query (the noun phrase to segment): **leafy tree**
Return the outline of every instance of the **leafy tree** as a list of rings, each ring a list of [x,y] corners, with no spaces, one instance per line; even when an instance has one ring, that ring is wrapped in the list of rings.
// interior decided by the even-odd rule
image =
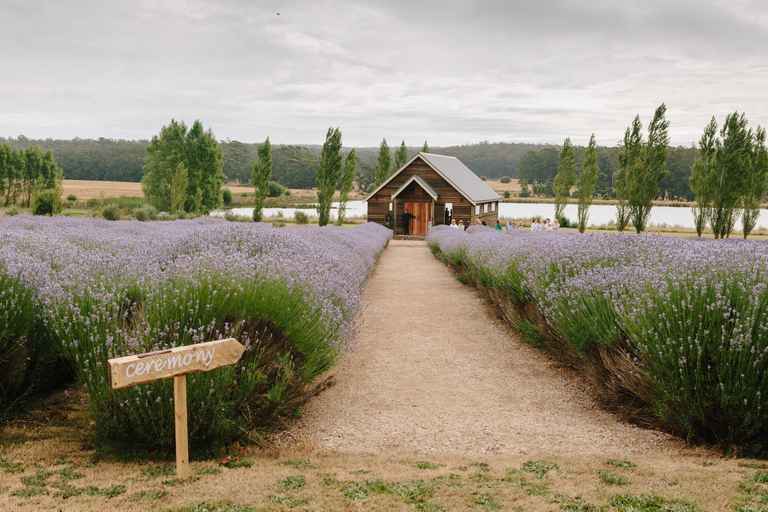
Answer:
[[[635,147],[636,154],[627,169],[626,180],[626,192],[630,218],[637,233],[644,231],[652,209],[652,202],[659,194],[661,180],[666,173],[666,162],[669,140],[668,131],[669,123],[666,119],[666,104],[661,104],[656,110],[648,131],[648,141],[643,145],[640,130],[639,116],[634,119],[632,133],[635,134],[635,125],[637,129],[639,147]]]
[[[5,197],[9,181],[8,178],[11,172],[12,160],[12,155],[13,151],[9,145],[5,144],[0,144],[0,198]]]
[[[221,201],[221,189],[224,179],[221,149],[211,130],[205,131],[201,123],[197,120],[189,130],[183,122],[172,120],[168,125],[162,127],[160,133],[154,137],[147,148],[142,184],[145,196],[149,203],[161,211],[168,211],[171,207],[171,186],[180,164],[184,164],[187,174],[185,198],[182,210],[190,212],[206,212],[219,206]]]
[[[223,159],[221,149],[211,130],[205,131],[201,122],[197,119],[187,133],[185,166],[188,173],[187,189],[184,210],[188,212],[207,212],[220,206],[220,191],[224,182],[223,165]]]
[[[570,196],[570,192],[576,181],[576,176],[575,157],[572,144],[569,138],[566,138],[560,154],[560,158],[557,173],[554,179],[555,205],[555,218],[559,221],[563,216],[564,210]]]
[[[176,171],[172,177],[170,187],[170,212],[179,212],[184,210],[187,203],[187,196],[189,192],[189,176],[188,171],[184,163],[180,161],[177,165]]]
[[[319,225],[324,226],[329,223],[331,202],[341,176],[342,160],[341,151],[342,145],[340,128],[329,128],[327,132],[325,141],[322,148],[320,160],[320,166],[317,175]]]
[[[344,162],[344,170],[339,185],[339,191],[340,195],[338,212],[337,217],[337,223],[340,227],[343,223],[345,218],[346,206],[349,194],[352,189],[356,175],[357,161],[357,155],[355,149],[352,149],[348,154]]]
[[[577,182],[578,208],[578,226],[579,232],[583,233],[587,225],[589,209],[597,182],[599,169],[598,164],[598,155],[594,133],[590,138],[589,143]]]
[[[768,177],[768,151],[766,148],[766,130],[758,126],[754,136],[752,156],[749,174],[747,178],[743,202],[743,213],[742,217],[743,235],[745,239],[747,238],[756,225],[760,214],[760,206],[766,194],[766,189]]]
[[[430,149],[426,140],[425,140],[421,150],[421,152],[428,153],[430,152]]]
[[[709,188],[710,176],[715,172],[717,148],[717,123],[713,115],[699,141],[699,151],[693,165],[690,180],[690,185],[695,197],[695,205],[693,209],[694,221],[697,235],[701,237],[711,216],[711,198]]]
[[[61,212],[62,208],[62,204],[60,191],[56,187],[39,190],[34,193],[31,207],[33,215],[45,215],[52,216]]]
[[[160,211],[171,211],[171,183],[179,165],[185,163],[187,146],[186,139],[187,129],[185,123],[172,120],[167,126],[163,126],[159,134],[153,137],[147,149],[147,155],[144,167],[144,176],[142,180],[142,186],[146,200]]]
[[[706,188],[709,201],[710,223],[715,238],[721,239],[729,237],[740,214],[739,207],[742,202],[750,173],[752,153],[752,133],[749,129],[745,114],[734,112],[726,116],[725,122],[720,131],[720,139],[715,142],[716,146],[715,164],[706,177]]]
[[[400,146],[395,154],[395,158],[394,169],[399,169],[405,165],[408,159],[408,155],[407,148],[404,141],[402,141]]]
[[[278,197],[285,195],[290,195],[288,189],[276,181],[270,180],[268,186],[268,197],[273,198]]]
[[[528,151],[521,159],[519,165],[519,178],[524,182],[532,186],[534,193],[545,192],[551,194],[553,181],[556,174],[559,163],[559,151],[553,147],[549,147],[535,151]]]
[[[391,170],[391,156],[389,148],[385,139],[383,139],[380,145],[376,169],[375,173],[374,186],[377,186],[381,184],[389,177]]]
[[[262,219],[262,212],[265,198],[269,196],[270,190],[269,184],[272,173],[272,151],[270,139],[267,137],[264,143],[259,147],[257,158],[253,165],[252,176],[252,180],[255,190],[255,204],[253,212],[253,220],[259,223]]]

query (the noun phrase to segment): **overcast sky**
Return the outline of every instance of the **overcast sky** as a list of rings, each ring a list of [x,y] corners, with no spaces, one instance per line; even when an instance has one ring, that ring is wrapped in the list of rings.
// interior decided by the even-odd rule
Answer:
[[[673,144],[688,145],[697,139],[708,119],[736,109],[745,111],[752,124],[768,124],[768,3],[762,0],[525,1],[391,1],[373,2],[176,0],[86,1],[0,0],[0,136],[149,138],[172,117],[190,122],[198,117],[220,137],[254,142],[270,135],[274,143],[321,143],[327,126],[341,126],[345,145],[376,145],[384,136],[392,143],[443,145],[488,141],[560,143],[567,135],[580,145],[595,131],[599,144],[614,145],[636,112],[646,124],[657,104],[667,102]]]

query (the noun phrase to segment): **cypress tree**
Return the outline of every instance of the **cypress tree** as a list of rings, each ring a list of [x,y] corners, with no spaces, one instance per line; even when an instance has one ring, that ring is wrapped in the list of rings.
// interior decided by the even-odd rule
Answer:
[[[642,149],[641,131],[642,127],[638,114],[633,121],[632,125],[626,129],[622,145],[619,151],[619,166],[613,176],[613,187],[617,203],[617,227],[618,231],[623,232],[630,220],[628,201],[628,183],[629,175],[638,163],[641,157]]]
[[[430,149],[426,140],[425,140],[421,150],[421,152],[428,153],[430,152]]]
[[[344,162],[344,170],[339,185],[339,192],[340,196],[337,219],[337,225],[341,226],[344,222],[346,209],[346,204],[356,176],[357,158],[355,149],[352,149],[347,156]]]
[[[553,187],[555,194],[555,217],[559,222],[563,217],[563,212],[570,196],[570,192],[575,183],[576,178],[575,157],[573,148],[570,139],[566,137],[562,150],[561,150],[557,173],[554,179]]]
[[[329,223],[331,202],[341,175],[342,159],[341,152],[342,146],[341,133],[339,128],[329,128],[321,151],[320,166],[317,175],[319,225],[324,226]]]
[[[395,162],[394,169],[399,169],[405,165],[408,159],[408,155],[407,148],[404,141],[402,141],[400,146],[395,154]]]
[[[257,160],[254,162],[252,172],[252,180],[255,190],[255,203],[253,213],[253,220],[257,222],[262,221],[262,212],[265,199],[269,194],[269,184],[273,169],[271,143],[268,136],[264,142],[257,150]]]
[[[391,170],[391,156],[389,148],[385,139],[383,139],[380,145],[377,163],[374,176],[374,187],[375,187],[381,184],[389,177]]]

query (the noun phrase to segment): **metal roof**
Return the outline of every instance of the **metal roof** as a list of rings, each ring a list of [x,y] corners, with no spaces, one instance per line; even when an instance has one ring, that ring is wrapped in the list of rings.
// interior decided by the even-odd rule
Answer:
[[[469,200],[474,203],[499,200],[500,198],[496,192],[486,183],[482,180],[458,158],[451,156],[428,153],[419,153],[430,165]]]
[[[415,182],[431,196],[433,200],[437,200],[438,195],[434,189],[424,180],[418,176],[413,176],[408,180],[390,197],[394,198],[407,188],[411,183]]]
[[[501,200],[498,194],[462,162],[458,158],[450,156],[419,152],[366,197],[366,202],[413,162],[419,157],[459,192],[472,204]],[[434,192],[431,188],[427,189],[428,185],[424,182],[423,186],[426,190]],[[420,184],[425,180],[420,180]]]

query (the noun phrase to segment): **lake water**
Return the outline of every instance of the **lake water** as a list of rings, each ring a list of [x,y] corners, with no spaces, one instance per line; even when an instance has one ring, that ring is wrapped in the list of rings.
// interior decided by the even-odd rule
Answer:
[[[674,226],[694,229],[692,208],[686,207],[657,206],[652,209],[649,224],[651,226]],[[554,205],[549,203],[500,203],[499,208],[500,217],[511,219],[521,219],[534,217],[549,218],[554,217]],[[616,210],[615,205],[591,205],[589,213],[589,225],[594,226],[605,225],[615,220]],[[292,219],[296,211],[300,211],[311,217],[317,217],[317,210],[309,208],[264,208],[263,213],[265,218],[277,218],[281,212],[283,218]],[[347,205],[346,218],[363,218],[367,212],[365,201],[349,201]],[[577,217],[577,206],[573,204],[568,204],[565,210],[565,214],[570,220],[575,221]],[[253,208],[235,208],[230,210],[234,215],[248,217],[252,216]],[[768,210],[762,208],[757,227],[768,228]],[[338,203],[332,203],[331,218],[336,218]],[[210,214],[214,216],[224,216],[226,211],[217,211]],[[735,229],[741,230],[740,221]]]

